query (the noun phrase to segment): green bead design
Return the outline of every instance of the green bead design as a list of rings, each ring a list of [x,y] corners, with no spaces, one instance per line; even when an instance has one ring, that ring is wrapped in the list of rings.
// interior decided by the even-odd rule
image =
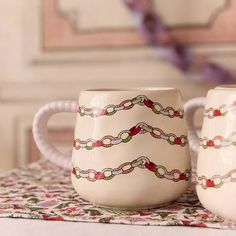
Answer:
[[[214,186],[214,187],[218,189],[219,188],[225,183],[222,182],[218,184]]]
[[[105,176],[104,180],[109,180],[113,179],[114,176],[112,175],[108,176]]]
[[[129,136],[121,141],[124,143],[125,143],[129,142],[132,138],[132,136]]]
[[[118,111],[114,110],[111,112],[107,112],[107,115],[110,116],[114,115],[114,114]]]
[[[155,174],[158,178],[163,179],[164,177],[164,175],[159,174],[161,173],[155,172]]]
[[[156,108],[153,108],[152,111],[156,114],[160,114],[160,110],[159,112]]]
[[[86,146],[87,151],[88,150],[91,150],[95,147],[91,146]]]
[[[172,141],[168,139],[167,141],[170,145],[174,145],[174,141],[173,143]]]

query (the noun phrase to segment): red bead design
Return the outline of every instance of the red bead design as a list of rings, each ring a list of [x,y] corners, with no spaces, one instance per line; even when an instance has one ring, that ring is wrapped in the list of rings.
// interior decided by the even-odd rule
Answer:
[[[138,134],[140,132],[141,128],[139,127],[133,126],[135,127],[133,127],[129,130],[130,132],[129,136],[130,134],[130,136],[134,136]]]
[[[176,145],[180,145],[182,142],[180,137],[176,137],[178,138],[175,138],[174,142]]]
[[[214,142],[212,140],[208,140],[210,141],[207,141],[207,146],[209,147],[213,147],[214,146]]]
[[[154,172],[156,171],[156,167],[157,167],[155,163],[151,162],[147,163],[149,162],[146,162],[145,165],[146,168],[151,171]]]
[[[75,176],[76,174],[76,170],[73,166],[72,172]]]
[[[174,111],[174,115],[175,117],[179,117],[180,115],[179,111]]]
[[[206,185],[208,188],[213,187],[215,186],[214,182],[212,180],[208,179],[206,182]]]
[[[183,173],[181,173],[179,177],[180,180],[185,180],[186,179],[186,175]]]
[[[103,142],[98,140],[99,141],[96,141],[93,145],[93,147],[99,147],[103,146]]]
[[[217,109],[213,111],[213,116],[218,117],[216,116],[221,116],[221,114],[220,110]]]
[[[146,106],[152,109],[153,107],[154,109],[154,102],[149,99],[145,99],[143,102],[145,105]]]
[[[97,180],[104,179],[105,178],[105,174],[100,172],[97,172],[95,175],[95,177]]]

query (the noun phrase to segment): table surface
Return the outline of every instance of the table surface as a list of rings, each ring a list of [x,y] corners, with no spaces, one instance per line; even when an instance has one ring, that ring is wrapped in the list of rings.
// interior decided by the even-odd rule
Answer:
[[[164,235],[176,234],[176,233],[197,235],[202,234],[218,236],[223,234],[236,235],[236,224],[228,221],[207,211],[200,203],[197,197],[195,190],[190,186],[189,190],[172,204],[149,210],[131,211],[123,211],[116,209],[107,209],[99,208],[81,198],[74,190],[71,184],[70,176],[70,172],[61,169],[52,164],[45,161],[41,161],[33,164],[28,168],[24,170],[17,169],[9,172],[0,177],[0,235],[29,235],[51,235],[57,232],[57,236],[64,235],[68,232],[70,235],[74,235],[82,231],[84,235],[96,234],[101,235],[108,231],[112,235],[116,235],[126,233],[129,235],[153,235],[159,232]]]
[[[146,236],[144,235],[152,236],[156,235],[161,236],[171,236],[176,235],[187,236],[191,235],[192,236],[235,236],[236,234],[235,230],[216,229],[206,228],[179,226],[143,226],[131,225],[109,224],[84,223],[78,222],[50,221],[45,221],[25,219],[20,219],[2,218],[0,221],[0,229],[1,235],[8,236],[50,236],[54,235],[59,236],[66,236],[64,235],[76,236],[80,235],[87,236],[91,235],[102,236],[107,235],[116,236],[120,235],[139,236],[139,235]]]

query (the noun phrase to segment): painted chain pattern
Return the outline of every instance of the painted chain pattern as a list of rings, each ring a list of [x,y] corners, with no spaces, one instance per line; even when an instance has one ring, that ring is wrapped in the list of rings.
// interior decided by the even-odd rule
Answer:
[[[219,135],[214,137],[215,138],[210,139],[207,137],[200,138],[200,146],[205,149],[210,148],[212,148],[219,149],[223,147],[227,147],[232,145],[236,146],[236,132],[234,132],[227,138],[225,138]]]
[[[140,123],[128,130],[124,130],[122,131],[115,137],[108,135],[99,140],[95,140],[90,138],[84,141],[83,141],[79,139],[74,140],[74,144],[73,145],[76,150],[78,150],[82,148],[86,148],[88,150],[99,147],[104,147],[108,148],[114,145],[117,145],[121,143],[126,143],[130,141],[135,136],[139,134],[143,134],[148,133],[154,138],[166,140],[170,145],[179,145],[183,147],[187,144],[187,136],[185,135],[177,136],[174,134],[170,133],[168,134],[159,128],[153,127],[145,123],[142,122]]]
[[[234,169],[230,171],[225,175],[216,175],[212,176],[209,180],[206,176],[203,176],[197,177],[196,181],[197,185],[201,186],[203,189],[212,188],[219,188],[223,186],[224,184],[229,183],[236,182],[236,169]]]
[[[108,105],[104,108],[94,107],[90,108],[86,108],[83,106],[79,106],[78,104],[77,111],[81,116],[90,116],[95,118],[101,116],[111,116],[115,114],[116,112],[124,110],[128,110],[132,108],[137,104],[141,106],[145,106],[149,108],[156,114],[160,114],[164,116],[168,116],[168,117],[172,118],[176,117],[183,118],[184,111],[181,109],[176,110],[172,107],[168,107],[164,108],[160,103],[156,102],[154,102],[146,97],[145,95],[140,95],[136,97],[131,99],[126,100],[117,105],[111,105],[113,104]]]
[[[205,110],[204,113],[204,117],[206,117],[210,119],[212,119],[216,117],[225,116],[228,112],[227,106],[224,104],[222,105],[215,109],[216,108],[211,107]]]
[[[168,171],[166,167],[161,165],[157,165],[149,160],[146,156],[142,156],[130,162],[127,162],[120,165],[119,167],[115,168],[106,168],[99,172],[93,169],[83,170],[82,170],[78,167],[73,167],[72,172],[73,175],[78,179],[84,178],[88,180],[89,181],[94,182],[98,180],[110,180],[119,175],[128,174],[130,173],[136,168],[146,169],[154,173],[157,178],[170,180],[176,182],[183,181],[187,181],[190,179],[191,175],[191,169],[187,169],[183,172],[177,169],[174,169],[170,171]]]

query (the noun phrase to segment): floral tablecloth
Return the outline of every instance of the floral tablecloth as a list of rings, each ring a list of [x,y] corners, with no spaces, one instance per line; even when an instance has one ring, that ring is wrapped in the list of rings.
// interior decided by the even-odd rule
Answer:
[[[236,224],[230,223],[219,217],[212,214],[202,207],[198,199],[193,186],[189,188],[187,192],[180,198],[171,204],[157,209],[147,210],[132,211],[110,210],[96,207],[81,198],[74,190],[70,181],[70,173],[57,167],[49,162],[44,161],[40,161],[30,165],[27,169],[16,169],[4,174],[0,178],[0,217],[22,218],[31,219],[52,220],[63,221],[108,223],[142,225],[190,226],[231,229],[236,229]]]

